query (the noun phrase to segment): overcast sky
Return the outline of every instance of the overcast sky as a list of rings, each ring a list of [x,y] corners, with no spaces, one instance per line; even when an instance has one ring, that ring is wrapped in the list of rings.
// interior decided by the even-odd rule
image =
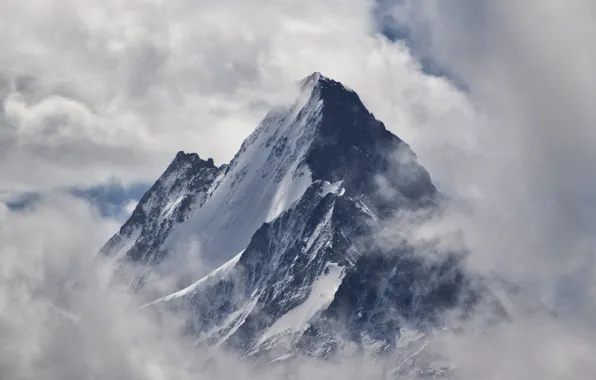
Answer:
[[[466,100],[447,82],[421,74],[418,64],[403,43],[390,41],[379,34],[378,9],[374,2],[360,0],[304,1],[192,1],[102,0],[70,1],[6,0],[3,5],[0,50],[0,90],[2,126],[0,141],[3,147],[0,164],[1,190],[42,189],[74,184],[92,186],[114,176],[126,182],[154,180],[178,150],[194,151],[203,157],[213,157],[219,165],[228,161],[271,106],[293,96],[293,82],[315,71],[320,71],[358,90],[368,107],[403,138],[412,138],[423,125],[440,121],[446,127],[467,117]]]
[[[2,0],[0,23],[0,194],[95,186],[121,181],[125,184],[153,182],[179,149],[198,153],[202,158],[213,157],[218,165],[228,161],[271,106],[293,98],[295,81],[317,70],[356,90],[367,107],[392,131],[411,145],[441,190],[471,207],[471,214],[453,210],[426,232],[433,234],[455,228],[463,229],[471,251],[470,270],[499,273],[529,284],[538,297],[574,324],[543,328],[528,320],[489,341],[488,352],[478,352],[478,342],[460,342],[457,352],[504,378],[589,378],[593,370],[584,359],[594,353],[596,210],[596,52],[596,3],[591,0],[380,0],[218,0]],[[15,371],[34,367],[28,361],[39,346],[43,304],[30,305],[32,287],[61,286],[82,257],[90,257],[119,224],[81,201],[56,192],[39,206],[24,213],[1,209],[0,222],[2,273],[0,280],[0,327],[15,331],[16,352],[24,360]],[[540,341],[549,366],[536,359],[526,341]],[[132,335],[129,340],[105,343],[105,349],[138,341]],[[507,351],[515,354],[494,359],[490,354]],[[512,361],[523,357],[506,371],[500,363]],[[20,286],[23,275],[34,273],[25,286]],[[0,359],[0,369],[10,365]]]

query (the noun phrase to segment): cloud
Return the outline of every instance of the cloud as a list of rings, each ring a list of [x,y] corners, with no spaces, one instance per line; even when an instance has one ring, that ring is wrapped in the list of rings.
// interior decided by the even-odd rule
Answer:
[[[357,379],[369,376],[379,377],[387,369],[369,357],[355,358],[337,364],[304,358],[293,364],[261,368],[222,350],[197,348],[192,341],[180,335],[184,314],[158,313],[150,309],[138,309],[146,301],[141,294],[133,292],[115,276],[115,264],[105,257],[96,254],[99,247],[118,225],[113,221],[104,219],[84,201],[71,197],[57,195],[53,198],[44,198],[31,209],[14,213],[5,208],[0,209],[0,232],[2,264],[0,268],[0,331],[3,341],[0,351],[0,378],[36,378],[70,380],[85,378],[102,379],[226,379],[251,378],[274,379],[285,378],[322,380],[330,378]]]
[[[522,275],[536,274],[549,276],[590,256],[591,232],[596,225],[594,215],[596,182],[591,162],[595,162],[596,131],[593,127],[596,113],[588,102],[596,93],[594,66],[588,63],[596,61],[596,50],[590,46],[590,38],[596,31],[590,20],[596,10],[590,1],[578,1],[568,5],[556,1],[532,2],[512,6],[496,1],[473,2],[462,0],[448,6],[436,1],[409,2],[404,21],[411,15],[409,27],[413,30],[423,29],[427,38],[426,50],[470,84],[467,102],[473,111],[468,122],[446,129],[439,123],[429,123],[420,145],[428,145],[417,151],[427,162],[432,174],[439,173],[445,188],[454,194],[473,202],[476,209],[474,221],[483,231],[477,231],[478,243],[486,253],[484,259],[515,265]],[[551,25],[548,31],[537,29],[536,25]],[[541,263],[540,270],[534,270],[537,263]],[[516,271],[510,266],[507,271]]]
[[[168,316],[165,326],[145,313],[138,313],[140,299],[128,292],[127,288],[113,278],[114,270],[113,264],[96,255],[97,250],[117,225],[113,222],[99,217],[86,203],[74,198],[59,196],[53,199],[45,199],[32,210],[13,213],[6,209],[0,210],[2,249],[2,268],[0,278],[0,329],[5,343],[0,350],[0,376],[11,378],[28,378],[65,379],[95,378],[102,379],[124,378],[133,379],[190,378],[191,374],[199,375],[209,372],[198,368],[208,356],[198,350],[196,356],[185,341],[173,333],[179,326],[176,317]]]
[[[292,82],[317,70],[354,88],[372,112],[411,145],[441,190],[458,200],[451,211],[421,232],[427,236],[460,229],[470,254],[469,270],[498,275],[523,284],[534,298],[557,310],[558,322],[531,315],[482,334],[444,335],[436,343],[436,351],[461,363],[462,378],[591,378],[594,371],[589,359],[594,351],[595,280],[594,255],[596,223],[596,112],[590,102],[596,97],[595,7],[591,1],[530,0],[517,4],[495,0],[414,1],[384,2],[385,22],[397,22],[410,44],[388,40],[373,21],[374,2],[351,0],[285,2],[114,0],[4,1],[0,24],[0,191],[39,191],[51,188],[105,184],[112,176],[129,183],[154,180],[180,148],[215,158],[219,164],[228,160],[271,105],[293,96]],[[156,321],[135,312],[138,300],[120,289],[101,287],[103,275],[89,269],[93,254],[117,225],[95,214],[84,201],[56,196],[20,213],[1,209],[0,329],[6,342],[0,350],[0,372],[7,377],[82,378],[90,373],[109,378],[128,376],[134,378],[187,377],[197,371],[183,341],[157,333]],[[372,377],[376,367],[343,364],[340,368],[312,365],[299,370],[310,378],[342,373]],[[449,79],[431,76],[413,55],[426,57],[466,85],[464,92]],[[226,372],[216,372],[220,378],[236,375],[245,368],[232,358]],[[72,279],[91,273],[82,288],[72,289]]]
[[[196,151],[203,157],[214,157],[219,164],[229,160],[271,106],[294,96],[293,82],[316,70],[344,82],[359,91],[370,106],[400,134],[409,128],[400,125],[418,121],[411,118],[441,118],[459,104],[451,104],[451,88],[440,81],[423,75],[405,45],[391,42],[377,33],[371,14],[374,4],[359,0],[320,2],[308,0],[298,4],[258,0],[250,3],[228,0],[215,3],[207,1],[89,1],[78,3],[62,0],[49,3],[33,0],[25,2],[8,1],[1,17],[1,32],[5,37],[0,44],[0,112],[2,156],[0,162],[2,188],[34,190],[66,185],[89,186],[104,182],[113,176],[129,182],[154,180],[178,150]],[[416,107],[418,115],[411,115],[410,107]]]
[[[443,190],[455,199],[447,213],[418,232],[429,236],[439,236],[447,246],[455,244],[443,237],[451,231],[460,231],[469,252],[469,270],[507,279],[522,286],[527,298],[520,305],[536,302],[556,312],[556,320],[542,316],[521,314],[512,323],[475,335],[473,330],[449,340],[439,351],[461,363],[462,378],[592,378],[595,370],[588,359],[596,347],[594,317],[596,309],[594,265],[596,218],[596,177],[592,162],[596,162],[596,112],[589,102],[596,94],[596,51],[590,42],[596,31],[592,21],[596,7],[591,1],[528,1],[516,4],[494,0],[444,2],[443,1],[397,1],[391,17],[402,24],[419,49],[466,83],[469,91],[462,96],[470,111],[468,119],[463,118],[446,128],[439,122],[415,124],[421,129],[421,138],[412,140],[413,147]]]

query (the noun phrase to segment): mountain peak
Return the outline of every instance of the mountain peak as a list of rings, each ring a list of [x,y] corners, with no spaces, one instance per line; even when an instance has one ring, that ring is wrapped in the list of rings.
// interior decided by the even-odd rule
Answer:
[[[214,269],[246,247],[252,236],[262,224],[274,220],[304,195],[307,188],[317,181],[330,184],[341,183],[346,195],[368,200],[366,206],[379,216],[398,207],[390,203],[422,203],[433,198],[436,191],[427,172],[416,161],[415,155],[404,142],[390,132],[364,105],[357,94],[339,82],[316,72],[301,81],[305,92],[293,105],[270,112],[243,144],[230,163],[216,167],[211,160],[204,161],[195,153],[178,152],[174,160],[147,195],[141,201],[128,226],[116,238],[132,258],[145,257],[157,262],[169,252],[183,251],[185,246],[197,241],[201,243],[201,258],[207,268]],[[379,177],[386,177],[399,195],[387,201],[377,195]],[[408,158],[408,166],[397,162],[394,155],[398,150]]]
[[[304,78],[300,82],[300,87],[302,91],[309,90],[319,89],[325,87],[333,87],[342,89],[351,92],[355,92],[349,88],[341,83],[330,78],[324,75],[320,72],[317,71]]]
[[[243,144],[231,162],[217,167],[193,153],[179,152],[172,163],[141,200],[130,219],[106,245],[102,252],[120,257],[134,269],[131,283],[141,289],[151,282],[153,271],[173,281],[156,286],[160,298],[151,304],[189,311],[184,330],[199,344],[211,344],[236,349],[243,355],[268,359],[303,353],[325,358],[346,347],[386,351],[392,347],[400,351],[412,343],[408,334],[400,341],[403,329],[415,329],[425,336],[427,327],[439,322],[442,311],[462,303],[472,304],[475,293],[456,260],[450,257],[435,266],[402,240],[394,244],[373,244],[378,229],[406,210],[433,210],[439,195],[429,176],[407,144],[391,133],[364,105],[356,93],[340,83],[316,72],[301,81],[303,93],[293,104],[270,112]],[[187,264],[190,259],[201,262],[201,269]],[[153,295],[151,286],[143,292]]]
[[[328,80],[329,78],[325,76],[320,72],[319,71],[315,71],[308,77],[311,77],[317,80]]]
[[[319,72],[317,71],[311,74],[300,81],[300,83],[305,84],[313,84],[317,83],[321,81],[327,81],[330,79]]]

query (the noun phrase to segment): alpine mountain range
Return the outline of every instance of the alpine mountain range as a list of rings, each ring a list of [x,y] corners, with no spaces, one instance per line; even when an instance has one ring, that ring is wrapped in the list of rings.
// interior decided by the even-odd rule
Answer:
[[[212,159],[203,160],[198,154],[180,152],[156,182],[143,196],[128,220],[101,250],[124,265],[142,269],[134,273],[134,286],[142,288],[153,270],[177,278],[174,288],[145,307],[163,307],[186,313],[185,331],[197,344],[228,348],[256,360],[271,362],[304,355],[328,358],[341,353],[370,352],[372,354],[397,355],[419,369],[426,365],[422,341],[435,329],[445,328],[444,315],[455,310],[463,314],[470,312],[486,292],[480,282],[463,270],[463,253],[434,254],[432,244],[420,245],[406,240],[378,243],[375,236],[403,213],[419,213],[427,216],[439,211],[443,197],[406,143],[386,129],[383,123],[365,108],[356,92],[316,72],[300,82],[300,97],[291,106],[272,109],[244,143],[231,162],[217,167]],[[184,266],[184,254],[193,246],[207,272],[179,271]],[[429,358],[429,376],[438,376],[444,370]],[[182,260],[181,266],[167,264]]]

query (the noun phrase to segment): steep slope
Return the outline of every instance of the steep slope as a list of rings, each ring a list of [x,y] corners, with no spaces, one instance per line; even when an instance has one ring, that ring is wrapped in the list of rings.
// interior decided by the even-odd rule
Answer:
[[[443,312],[457,306],[473,307],[480,289],[462,270],[458,253],[436,257],[430,245],[422,249],[404,241],[380,245],[374,242],[378,229],[400,213],[436,209],[440,196],[425,169],[418,164],[415,154],[367,110],[355,92],[317,72],[300,82],[301,96],[292,106],[271,111],[244,143],[229,165],[215,167],[212,162],[180,154],[139,204],[132,217],[106,246],[104,252],[125,257],[148,267],[159,267],[161,260],[182,250],[189,241],[199,242],[201,261],[214,270],[193,284],[147,305],[152,308],[173,308],[187,317],[185,332],[196,339],[197,344],[224,346],[267,361],[289,357],[300,353],[324,357],[352,350],[365,350],[377,353],[400,350],[411,359],[421,351],[425,334],[440,325]]]

